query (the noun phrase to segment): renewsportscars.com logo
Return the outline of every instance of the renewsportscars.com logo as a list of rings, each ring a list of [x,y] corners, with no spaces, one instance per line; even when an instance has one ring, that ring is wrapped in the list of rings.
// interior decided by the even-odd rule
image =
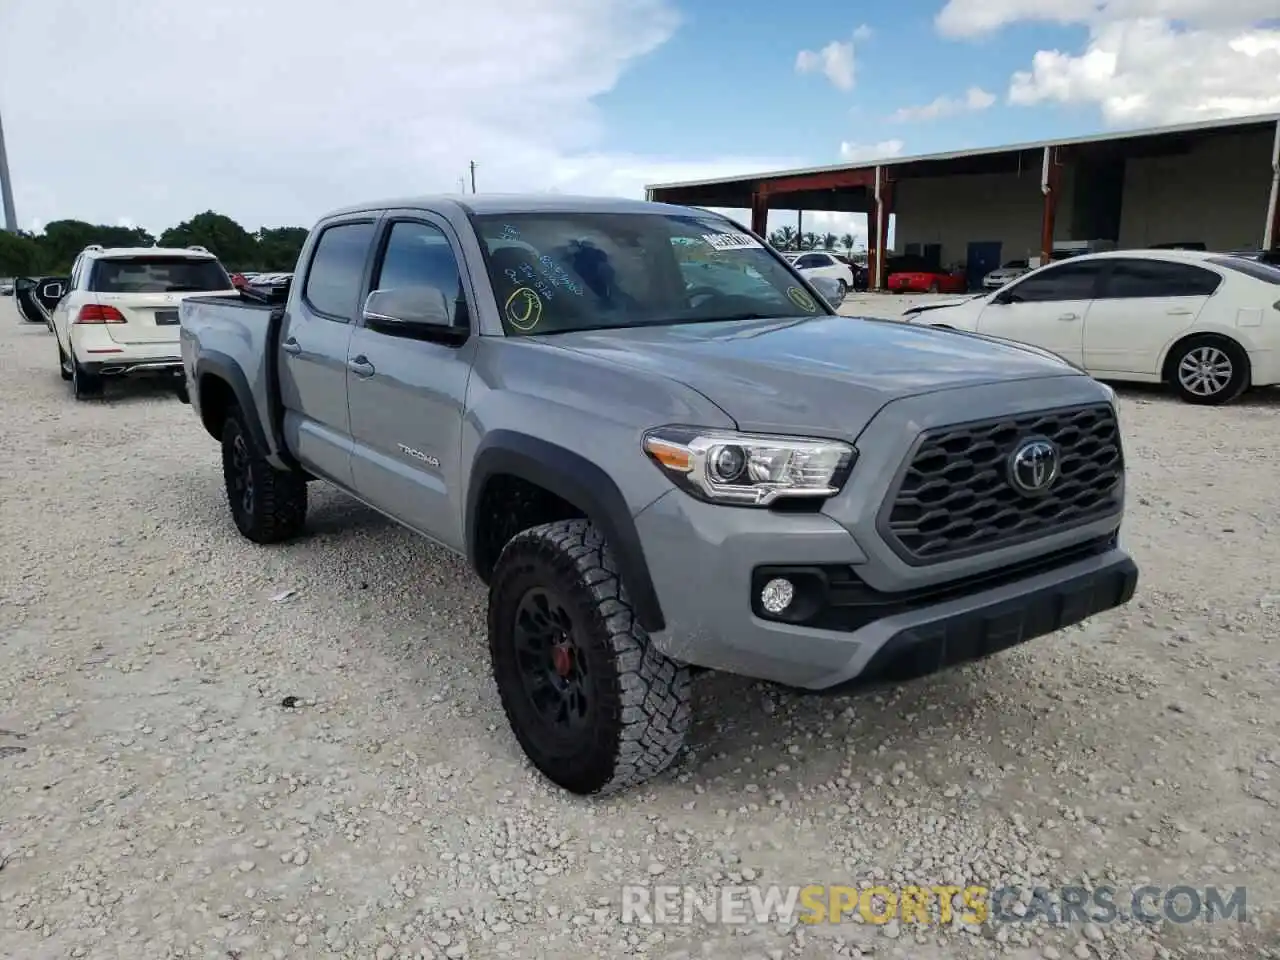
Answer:
[[[889,885],[726,886],[707,889],[672,885],[634,885],[622,887],[622,923],[691,925],[696,921],[725,924],[767,924],[771,923],[836,924],[861,919],[865,923],[941,924],[1021,923],[1039,920],[1052,924],[1084,923],[1107,924],[1121,920],[1183,924],[1246,919],[1246,889],[1179,885],[1166,888],[1150,885],[1128,888],[1106,886],[1020,887]]]

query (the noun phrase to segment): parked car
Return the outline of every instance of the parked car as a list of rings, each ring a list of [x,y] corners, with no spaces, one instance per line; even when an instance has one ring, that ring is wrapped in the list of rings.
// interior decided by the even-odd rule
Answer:
[[[1231,401],[1249,387],[1280,383],[1280,267],[1242,257],[1198,251],[1166,249],[1120,251],[1081,255],[1036,269],[993,294],[950,303],[910,308],[904,316],[910,322],[970,331],[1030,344],[1049,350],[1100,379],[1171,383],[1186,402],[1215,405]]]
[[[75,259],[68,285],[51,312],[51,325],[56,338],[61,376],[70,383],[77,401],[101,394],[105,377],[169,376],[182,391],[178,308],[185,298],[198,293],[233,292],[235,288],[218,260],[204,248],[107,248],[91,244]]]
[[[801,253],[791,260],[793,266],[808,278],[826,277],[836,281],[840,287],[842,300],[846,292],[855,287],[855,276],[852,268],[835,255],[824,251],[811,251]]]
[[[983,279],[982,284],[983,288],[989,290],[998,289],[1030,270],[1029,261],[1025,259],[1014,259],[1006,262],[1000,267],[989,272]]]
[[[14,292],[14,280],[7,278],[3,279],[0,279],[0,296],[12,296]]]
[[[849,266],[853,277],[852,289],[856,291],[867,291],[869,284],[869,270],[867,264],[844,255],[835,255],[837,259]]]
[[[932,266],[922,258],[910,255],[886,258],[886,287],[892,293],[965,293],[968,288],[967,278],[963,271],[951,271]]]
[[[294,538],[305,526],[309,479],[319,478],[468,559],[488,588],[488,643],[497,690],[517,741],[544,776],[576,793],[607,792],[643,782],[673,762],[690,725],[692,669],[714,668],[808,689],[835,689],[859,677],[932,669],[986,655],[1128,601],[1139,574],[1116,540],[1123,514],[1123,457],[1113,391],[1043,350],[880,321],[839,318],[805,278],[756,238],[711,211],[639,202],[492,195],[365,204],[326,215],[309,233],[285,304],[275,307],[240,296],[192,297],[181,304],[182,354],[190,401],[205,430],[220,444],[231,519],[244,537],[261,544]],[[750,267],[760,279],[751,293],[721,286],[718,271],[693,291],[678,282],[678,250],[691,242]]]

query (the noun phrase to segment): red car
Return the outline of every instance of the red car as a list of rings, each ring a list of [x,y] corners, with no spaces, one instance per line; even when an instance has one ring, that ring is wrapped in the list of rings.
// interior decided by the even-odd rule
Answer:
[[[888,260],[886,286],[891,293],[965,293],[969,287],[966,273],[947,271],[933,267],[921,259],[913,257],[896,257]]]

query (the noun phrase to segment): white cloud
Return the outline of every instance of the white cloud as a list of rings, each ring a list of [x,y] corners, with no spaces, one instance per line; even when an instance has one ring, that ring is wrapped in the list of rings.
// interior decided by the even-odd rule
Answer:
[[[855,41],[864,41],[872,37],[874,33],[873,29],[869,25],[864,23],[855,29],[853,36]]]
[[[840,146],[840,154],[842,159],[852,163],[863,163],[900,156],[905,145],[901,139],[891,139],[871,144],[861,144],[849,142],[842,142]]]
[[[995,103],[996,96],[974,85],[968,89],[962,98],[940,96],[928,104],[921,106],[900,108],[891,115],[892,120],[902,122],[932,120],[965,112],[973,112],[985,110]]]
[[[817,51],[802,50],[796,55],[795,70],[799,73],[821,73],[838,89],[848,91],[854,87],[856,70],[854,41],[833,41]],[[855,30],[854,38],[861,39]]]
[[[645,157],[609,151],[593,99],[611,89],[627,67],[671,38],[680,21],[669,0],[506,0],[501,4],[459,0],[363,0],[358,17],[336,0],[224,0],[211,6],[152,0],[90,4],[69,0],[0,1],[0,90],[6,90],[4,122],[19,214],[27,224],[72,216],[105,224],[125,220],[158,230],[210,208],[232,215],[251,230],[261,225],[308,224],[334,206],[386,197],[455,191],[470,159],[478,162],[477,183],[482,192],[545,191],[642,196],[645,183],[721,176],[804,164],[802,157]]]
[[[1132,126],[1190,121],[1280,111],[1280,30],[1252,30],[1233,34],[1209,30],[1180,31],[1164,20],[1138,20],[1104,24],[1093,31],[1087,49],[1077,57],[1054,50],[1035,53],[1031,70],[1014,74],[1008,97],[1013,104],[1033,105],[1048,101],[1097,104],[1108,124]]]
[[[1035,21],[1062,24],[1092,24],[1149,18],[1181,22],[1193,27],[1209,27],[1225,30],[1249,26],[1268,17],[1276,17],[1276,0],[949,0],[936,17],[935,24],[944,35],[959,37],[980,36],[1018,22]]]
[[[1008,95],[1013,104],[1032,105],[1048,102],[1097,105],[1108,124],[1133,126],[1213,119],[1280,110],[1280,29],[1275,29],[1276,0],[950,0],[935,20],[939,31],[953,37],[978,37],[1015,22],[1036,21],[1086,26],[1088,34],[1083,50],[1041,50],[1035,54],[1029,70],[1014,73]]]

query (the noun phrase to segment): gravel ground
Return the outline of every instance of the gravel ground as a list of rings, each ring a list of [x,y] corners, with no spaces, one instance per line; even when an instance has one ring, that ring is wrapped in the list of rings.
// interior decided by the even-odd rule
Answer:
[[[1122,413],[1131,464],[1131,510],[1125,536],[1144,573],[1132,605],[985,662],[898,687],[839,698],[806,696],[725,676],[699,677],[692,746],[674,770],[640,791],[594,802],[552,791],[529,770],[506,726],[486,668],[482,590],[462,563],[342,497],[317,489],[306,539],[281,548],[257,548],[236,536],[226,511],[216,447],[184,405],[151,389],[110,389],[105,401],[75,405],[57,374],[52,336],[16,321],[10,301],[0,301],[0,787],[0,956],[19,958],[497,957],[830,958],[1280,956],[1274,905],[1280,884],[1280,714],[1276,710],[1280,621],[1280,397],[1260,393],[1229,409],[1193,409],[1152,391],[1124,391]],[[887,925],[639,926],[620,922],[622,884],[865,884],[875,880],[928,885],[1246,885],[1249,923]]]

